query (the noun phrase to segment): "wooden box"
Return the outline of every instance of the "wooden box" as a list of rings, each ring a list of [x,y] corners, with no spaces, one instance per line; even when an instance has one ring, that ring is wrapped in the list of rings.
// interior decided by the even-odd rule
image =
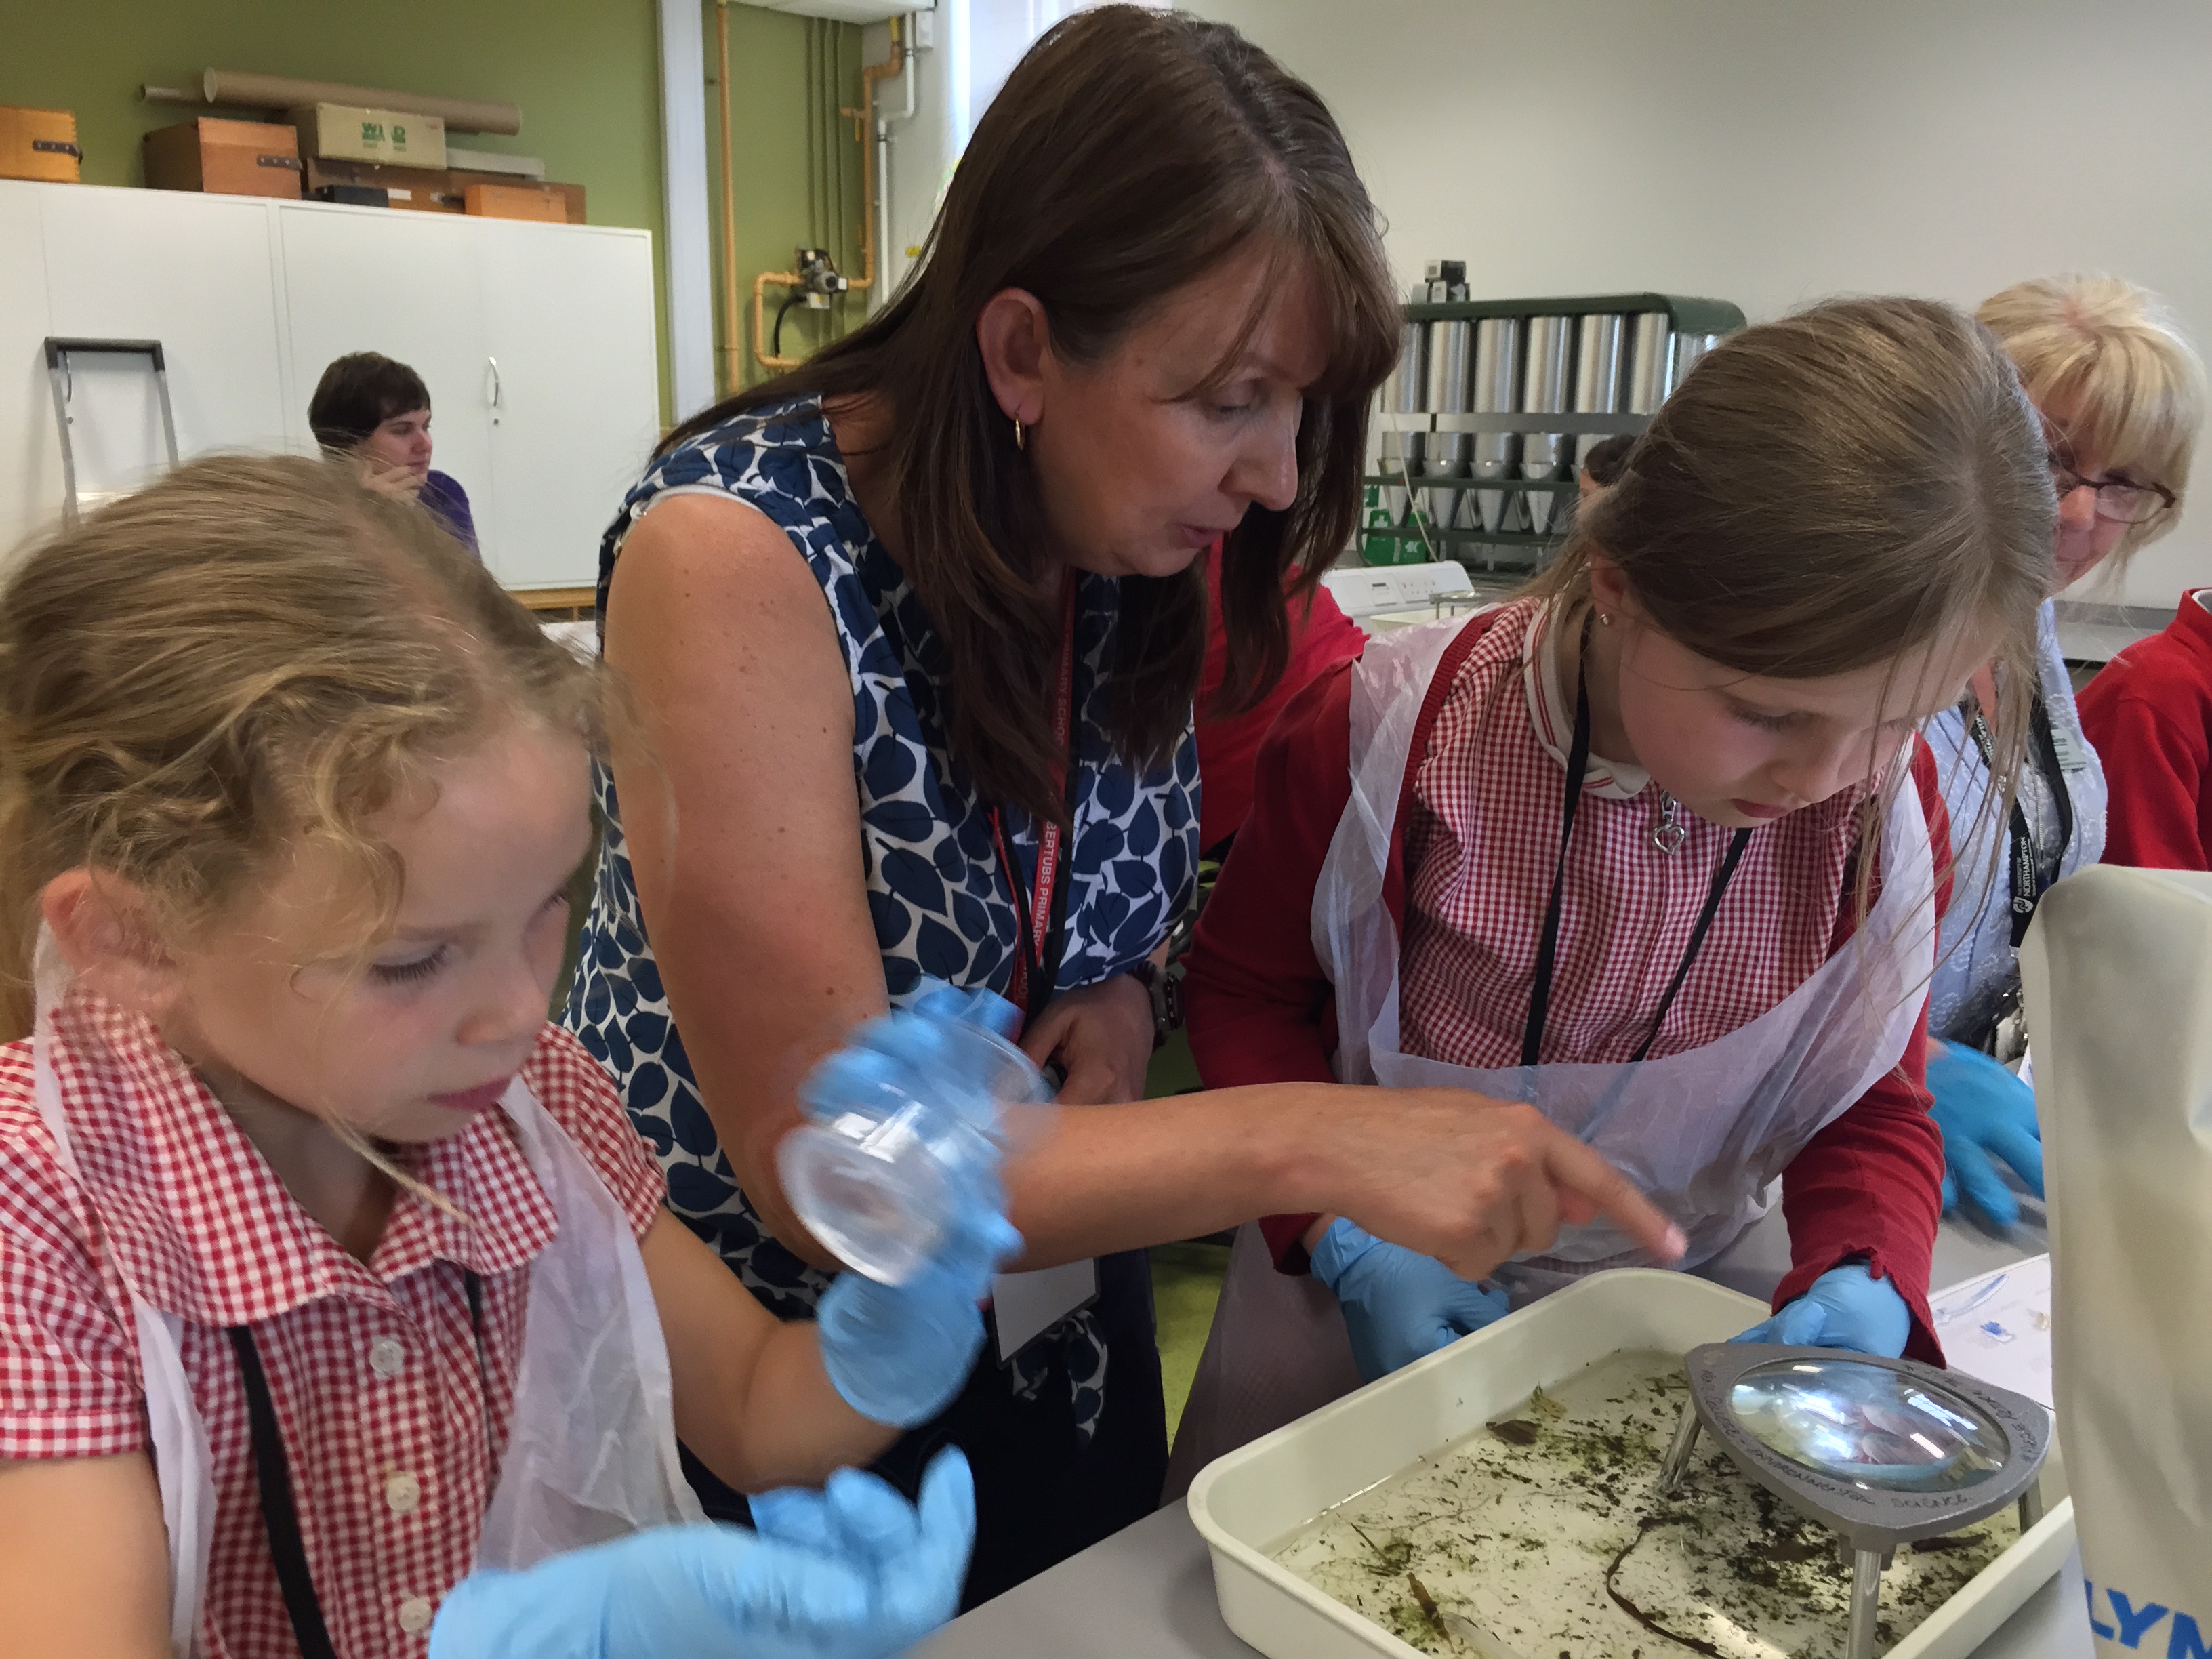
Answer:
[[[438,170],[447,167],[445,128],[442,117],[320,102],[292,110],[288,118],[299,133],[301,154],[316,159],[351,161]]]
[[[147,133],[143,141],[146,184],[153,188],[295,198],[301,195],[301,167],[295,132],[289,125],[202,118]]]
[[[82,152],[77,144],[76,118],[72,112],[0,106],[0,177],[46,181],[79,182]]]
[[[452,175],[443,170],[385,166],[367,162],[309,157],[304,162],[307,189],[311,194],[327,185],[355,185],[381,189],[387,192],[386,205],[393,209],[459,214],[464,211],[464,199]]]
[[[577,224],[585,222],[583,186],[576,185],[536,183],[509,179],[494,182],[476,174],[455,174],[455,180],[463,189],[466,213],[475,216]]]

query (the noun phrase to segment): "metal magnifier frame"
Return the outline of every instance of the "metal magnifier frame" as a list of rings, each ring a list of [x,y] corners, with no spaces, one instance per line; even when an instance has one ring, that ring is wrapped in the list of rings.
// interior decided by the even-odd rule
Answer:
[[[2023,1534],[2043,1517],[2039,1473],[2052,1437],[2049,1413],[2027,1397],[1920,1362],[1869,1356],[1837,1349],[1765,1344],[1713,1343],[1694,1348],[1685,1357],[1692,1396],[1662,1468],[1658,1491],[1671,1493],[1686,1471],[1701,1430],[1710,1431],[1740,1471],[1811,1519],[1837,1532],[1854,1570],[1847,1653],[1850,1659],[1874,1659],[1881,1575],[1899,1544],[1948,1534],[2017,1503]],[[2000,1466],[1972,1485],[1948,1490],[1923,1490],[1832,1476],[1771,1446],[1737,1418],[1732,1399],[1737,1385],[1753,1374],[1795,1362],[1822,1368],[1849,1365],[1890,1371],[1937,1395],[1948,1395],[1982,1413],[2002,1434],[2007,1444]]]

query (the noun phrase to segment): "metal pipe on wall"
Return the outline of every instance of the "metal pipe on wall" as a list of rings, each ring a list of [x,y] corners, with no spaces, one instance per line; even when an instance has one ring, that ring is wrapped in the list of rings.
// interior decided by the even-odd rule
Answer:
[[[904,108],[899,112],[877,114],[874,134],[877,164],[875,171],[876,228],[868,285],[873,289],[878,258],[884,277],[871,304],[878,308],[889,300],[891,238],[890,199],[891,122],[910,120],[915,113],[915,47],[901,38],[914,32],[911,14],[902,27],[900,19],[890,22],[895,58],[901,65]]]

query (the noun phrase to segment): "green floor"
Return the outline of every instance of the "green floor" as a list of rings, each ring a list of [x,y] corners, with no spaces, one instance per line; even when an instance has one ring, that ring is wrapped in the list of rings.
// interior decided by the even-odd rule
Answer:
[[[1149,1251],[1169,1431],[1172,1441],[1211,1323],[1228,1261],[1227,1246],[1215,1243],[1191,1242],[1152,1247]],[[1147,1097],[1155,1098],[1198,1089],[1201,1085],[1183,1035],[1179,1031],[1155,1054],[1147,1079]]]

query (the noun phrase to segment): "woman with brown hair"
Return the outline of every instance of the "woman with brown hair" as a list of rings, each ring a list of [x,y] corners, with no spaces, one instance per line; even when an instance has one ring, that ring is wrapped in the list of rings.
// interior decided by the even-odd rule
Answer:
[[[1059,25],[1018,65],[977,128],[914,278],[884,312],[798,372],[731,399],[672,434],[607,537],[599,599],[607,660],[633,687],[640,734],[599,781],[608,834],[568,1021],[609,1067],[669,1173],[672,1203],[775,1311],[805,1317],[835,1262],[793,1216],[775,1165],[805,1069],[859,1022],[935,979],[1001,992],[1026,1014],[1024,1047],[1064,1073],[1058,1133],[1009,1175],[1027,1273],[996,1286],[998,1343],[947,1414],[902,1444],[883,1467],[902,1484],[948,1438],[966,1449],[978,1480],[979,1542],[967,1595],[982,1600],[1152,1510],[1167,1455],[1144,1244],[1206,1232],[1284,1207],[1332,1207],[1476,1273],[1600,1206],[1662,1250],[1666,1224],[1598,1158],[1524,1111],[1452,1091],[1242,1090],[1136,1104],[1155,1032],[1147,963],[1185,902],[1195,864],[1198,777],[1189,726],[1206,637],[1202,550],[1218,540],[1231,694],[1263,690],[1285,660],[1286,576],[1314,582],[1353,530],[1368,399],[1395,358],[1399,320],[1368,198],[1321,100],[1230,28],[1130,7],[1104,7]]]

